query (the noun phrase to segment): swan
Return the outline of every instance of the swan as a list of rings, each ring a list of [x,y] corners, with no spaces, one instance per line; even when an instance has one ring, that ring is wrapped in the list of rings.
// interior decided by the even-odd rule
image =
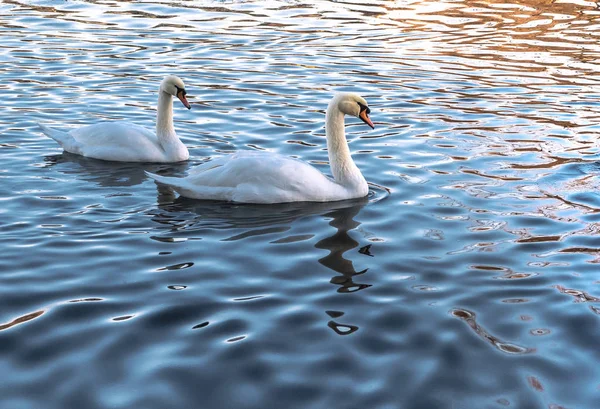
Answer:
[[[195,199],[216,200],[245,203],[258,203],[267,204],[293,202],[330,202],[363,197],[368,194],[367,182],[352,159],[345,135],[344,122],[344,114],[357,117],[374,129],[374,125],[369,117],[370,110],[365,99],[354,93],[342,93],[334,96],[327,109],[326,118],[326,131],[328,154],[333,180],[308,163],[281,155],[259,151],[242,151],[201,164],[190,171],[188,176],[181,178],[160,176],[149,172],[145,173],[157,182],[169,186],[182,196]]]
[[[56,141],[65,151],[87,157],[110,161],[135,162],[177,162],[187,160],[190,156],[188,150],[175,133],[173,122],[172,96],[176,96],[187,109],[191,108],[186,98],[186,90],[183,82],[178,76],[170,75],[162,81],[159,90],[156,127],[156,134],[144,127],[123,121],[98,123],[65,132],[54,129],[42,124],[38,124],[45,134]]]

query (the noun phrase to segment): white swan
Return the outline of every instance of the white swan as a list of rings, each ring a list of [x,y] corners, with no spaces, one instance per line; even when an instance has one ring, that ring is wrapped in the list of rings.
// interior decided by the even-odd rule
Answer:
[[[146,174],[158,182],[169,186],[183,196],[196,199],[218,200],[249,203],[321,202],[336,201],[362,197],[368,195],[368,185],[360,171],[353,161],[345,136],[344,121],[344,114],[355,116],[373,128],[373,124],[369,117],[370,110],[362,97],[351,93],[345,93],[334,96],[328,107],[326,117],[326,130],[328,153],[333,179],[326,176],[309,164],[292,158],[272,153],[256,151],[242,151],[204,163],[191,170],[190,174],[185,178],[165,177],[146,172]]]
[[[173,115],[172,96],[176,96],[187,109],[191,108],[186,98],[186,93],[183,81],[176,76],[167,76],[160,84],[157,111],[156,134],[144,127],[126,122],[104,122],[75,129],[68,132],[60,131],[38,123],[45,134],[59,143],[64,150],[68,152],[102,160],[130,162],[177,162],[187,160],[189,156],[189,151],[176,135],[173,124]]]

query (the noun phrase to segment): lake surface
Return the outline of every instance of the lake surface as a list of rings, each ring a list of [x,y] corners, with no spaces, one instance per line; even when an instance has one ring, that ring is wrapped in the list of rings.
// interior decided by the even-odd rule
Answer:
[[[231,1],[132,2],[32,1],[7,0],[0,4],[0,151],[2,162],[0,173],[0,408],[456,408],[599,408],[600,400],[600,8],[588,1],[375,1],[371,2]],[[205,160],[243,149],[265,150],[301,158],[329,174],[324,129],[324,110],[335,91],[355,91],[368,100],[376,130],[348,117],[346,130],[355,161],[372,186],[368,199],[341,203],[251,206],[180,199],[145,177],[143,170],[178,176]],[[191,111],[175,101],[175,128],[192,153],[190,161],[172,165],[109,163],[66,154],[37,128],[36,121],[66,129],[103,120],[125,119],[153,128],[158,85],[166,74],[177,74],[186,81]]]

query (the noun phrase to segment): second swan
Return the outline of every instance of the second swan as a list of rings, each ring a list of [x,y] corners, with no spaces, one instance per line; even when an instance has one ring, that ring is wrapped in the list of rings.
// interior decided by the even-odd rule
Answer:
[[[146,128],[132,123],[120,121],[104,122],[86,126],[66,132],[55,129],[42,124],[38,124],[46,135],[55,140],[65,151],[92,158],[110,161],[135,162],[177,162],[187,160],[190,156],[188,150],[175,133],[173,122],[173,112],[172,97],[176,96],[187,109],[191,108],[186,98],[186,93],[183,81],[176,76],[171,75],[166,77],[160,85],[157,111],[156,134]]]

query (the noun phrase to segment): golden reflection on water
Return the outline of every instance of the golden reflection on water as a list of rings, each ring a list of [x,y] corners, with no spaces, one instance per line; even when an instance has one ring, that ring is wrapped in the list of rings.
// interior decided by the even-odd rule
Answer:
[[[410,48],[401,50],[401,54],[412,53],[444,56],[462,59],[454,62],[466,70],[496,70],[500,68],[506,73],[492,72],[495,83],[509,71],[518,72],[524,86],[569,84],[592,85],[600,78],[596,65],[600,59],[600,10],[594,2],[543,1],[519,1],[508,3],[501,1],[475,1],[453,2],[421,1],[398,1],[384,6],[387,10],[384,20],[398,22],[398,27],[402,33],[421,32],[420,36],[390,38],[391,43],[410,42]],[[469,74],[478,75],[476,71]]]

